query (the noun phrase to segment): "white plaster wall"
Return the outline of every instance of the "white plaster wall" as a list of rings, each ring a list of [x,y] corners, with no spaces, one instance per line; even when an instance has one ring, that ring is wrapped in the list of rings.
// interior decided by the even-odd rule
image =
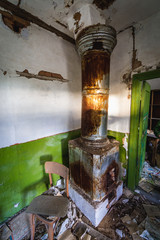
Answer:
[[[51,33],[34,25],[30,26],[19,35],[13,32],[0,21],[0,106],[0,147],[5,147],[16,143],[20,143],[64,132],[75,129],[80,128],[81,94],[81,80],[80,59],[73,45]],[[23,71],[27,68],[30,73],[36,74],[41,70],[57,73],[61,74],[64,78],[69,80],[69,83],[52,82],[35,79],[28,79],[17,75],[15,70]],[[6,75],[4,75],[4,71],[8,71]]]
[[[135,40],[136,58],[142,62],[142,66],[132,72],[132,65],[131,67],[133,45],[132,32],[131,28],[128,29],[118,34],[117,38],[118,42],[116,47],[113,52],[111,56],[111,64],[110,85],[109,108],[108,129],[111,130],[120,132],[129,133],[130,123],[130,112],[131,98],[128,98],[131,93],[129,91],[124,83],[122,83],[124,74],[130,72],[134,74],[135,73],[140,70],[145,71],[153,70],[160,65],[160,30],[160,12],[159,12],[140,22],[135,25]],[[155,80],[158,81],[151,84],[153,84],[160,88],[159,80]],[[159,83],[159,87],[157,85]]]
[[[151,90],[160,90],[160,78],[155,79],[147,80],[147,81],[150,85],[151,86]]]
[[[144,66],[155,66],[159,64],[160,62],[160,16],[160,10],[159,12],[151,16],[142,22],[136,25],[136,44],[137,54],[138,60],[140,60]]]
[[[120,132],[127,133],[129,132],[130,112],[130,103],[131,101],[129,97],[130,93],[126,85],[127,84],[122,83],[123,75],[131,69],[132,46],[132,37],[131,30],[129,29],[117,35],[117,44],[111,56],[110,82],[109,108],[108,115],[109,115],[108,120],[108,129],[114,131]]]

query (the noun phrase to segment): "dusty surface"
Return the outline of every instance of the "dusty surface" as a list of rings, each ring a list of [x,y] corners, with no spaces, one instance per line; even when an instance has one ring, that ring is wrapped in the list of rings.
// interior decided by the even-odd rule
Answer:
[[[121,239],[125,240],[132,239],[144,239],[139,236],[138,237],[136,232],[137,232],[147,216],[146,212],[143,206],[143,204],[151,204],[146,199],[145,201],[143,197],[136,193],[133,194],[132,192],[127,189],[125,189],[123,194],[119,201],[112,207],[111,208],[109,212],[102,221],[97,228],[94,228],[85,216],[82,217],[82,221],[83,221],[101,233],[106,236],[106,239],[112,239],[117,240]],[[46,232],[44,225],[40,224],[36,227],[36,232],[35,239],[41,239],[41,238]],[[30,240],[27,237],[22,240]],[[70,231],[74,232],[74,228]],[[141,228],[141,232],[143,232],[143,228]],[[135,236],[137,237],[139,238],[135,238]],[[96,238],[92,238],[90,239],[94,239]]]

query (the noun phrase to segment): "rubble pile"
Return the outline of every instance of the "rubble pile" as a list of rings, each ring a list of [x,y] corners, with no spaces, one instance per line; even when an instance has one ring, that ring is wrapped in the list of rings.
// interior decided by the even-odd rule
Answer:
[[[85,216],[82,215],[80,211],[76,208],[75,204],[70,200],[70,203],[68,213],[65,219],[61,219],[58,226],[57,230],[55,234],[55,239],[60,240],[78,240],[76,239],[85,240],[108,240],[112,239],[117,240],[122,239],[127,240],[131,239],[136,240],[144,239],[153,240],[160,240],[160,210],[159,206],[152,205],[149,201],[144,198],[140,194],[132,192],[126,188],[124,188],[123,194],[119,201],[112,207],[97,228],[94,227]],[[39,223],[36,228],[36,232],[35,239],[44,240],[48,238],[47,232],[44,225]],[[51,194],[51,191],[57,194],[63,194],[63,192],[58,191],[54,187],[47,192],[47,194]],[[25,238],[22,240],[29,240],[29,238]]]

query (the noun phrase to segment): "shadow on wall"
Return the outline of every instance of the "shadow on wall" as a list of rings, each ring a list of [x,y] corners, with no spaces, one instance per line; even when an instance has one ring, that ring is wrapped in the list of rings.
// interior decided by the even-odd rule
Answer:
[[[44,183],[46,187],[47,190],[49,187],[49,179],[48,174],[45,173],[45,162],[48,161],[52,161],[53,158],[52,155],[46,154],[47,155],[42,155],[40,158],[40,164],[42,167],[43,177],[37,181],[23,189],[23,198],[22,196],[23,206],[24,206],[28,205],[27,201],[26,201],[28,197],[28,196],[30,193],[36,196],[36,190],[37,186],[41,184],[42,183]]]
[[[22,195],[23,195],[22,199],[23,203],[23,207],[24,206],[28,205],[28,199],[31,194],[31,198],[33,198],[37,196],[37,189],[41,184],[45,184],[45,188],[47,189],[50,187],[49,182],[49,175],[45,173],[45,162],[49,161],[53,161],[61,163],[66,166],[69,167],[69,160],[68,141],[75,138],[76,138],[80,136],[80,130],[76,130],[78,131],[72,132],[72,131],[65,134],[66,137],[62,138],[58,145],[60,145],[60,150],[59,148],[60,154],[59,158],[60,159],[56,160],[56,156],[54,157],[54,152],[53,155],[49,154],[47,154],[40,156],[40,160],[39,165],[43,167],[42,168],[43,177],[37,181],[23,189]],[[53,185],[55,185],[57,180],[59,179],[59,176],[55,175],[53,177]],[[55,154],[56,155],[56,152]]]

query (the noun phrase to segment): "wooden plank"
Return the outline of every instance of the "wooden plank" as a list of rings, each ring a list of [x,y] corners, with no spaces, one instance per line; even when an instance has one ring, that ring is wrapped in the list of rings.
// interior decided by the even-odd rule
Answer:
[[[138,149],[138,159],[136,171],[136,185],[138,185],[139,180],[145,158],[146,146],[147,135],[148,119],[149,112],[150,94],[150,85],[146,82],[144,80],[143,85],[141,97],[140,121],[139,128],[139,132]]]
[[[136,74],[133,75],[133,80],[136,80],[134,79],[142,81],[147,80],[154,79],[155,78],[159,78],[160,76],[160,69],[155,69],[157,70],[154,70],[142,73]]]
[[[138,152],[138,135],[139,119],[140,111],[139,113],[140,108],[141,90],[143,82],[133,79],[132,86],[132,90],[131,109],[131,115],[130,128],[129,147],[129,151],[128,170],[128,180],[127,184],[129,188],[133,190],[135,188],[136,180],[135,175],[136,177],[137,158]]]
[[[37,17],[28,12],[21,8],[20,8],[12,3],[5,0],[0,0],[0,7],[1,7],[9,11],[14,15],[19,17],[25,20],[33,23],[55,34],[60,37],[61,37],[65,40],[73,44],[75,44],[75,40],[66,34],[60,31],[54,27],[50,25],[49,25]]]

